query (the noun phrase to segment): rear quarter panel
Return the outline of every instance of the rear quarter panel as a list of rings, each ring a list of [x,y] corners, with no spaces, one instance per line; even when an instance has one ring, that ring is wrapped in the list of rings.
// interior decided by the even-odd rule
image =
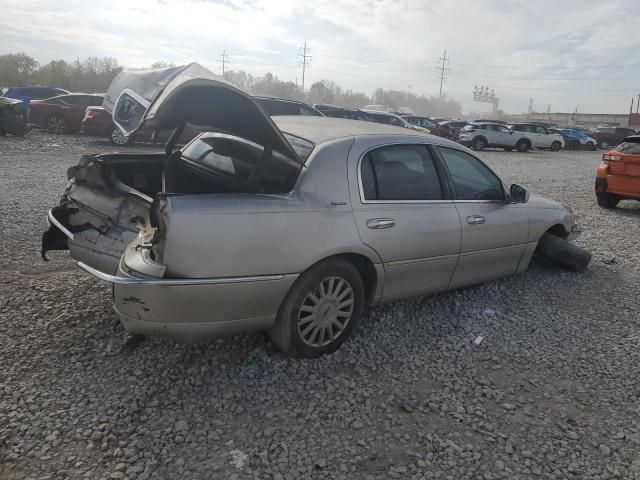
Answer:
[[[354,139],[344,139],[318,146],[310,158],[293,192],[288,195],[233,194],[190,195],[171,197],[165,217],[167,222],[161,262],[167,265],[167,276],[197,278],[300,273],[321,259],[340,253],[360,253],[379,264],[376,254],[360,242],[351,207],[347,182],[347,154]]]

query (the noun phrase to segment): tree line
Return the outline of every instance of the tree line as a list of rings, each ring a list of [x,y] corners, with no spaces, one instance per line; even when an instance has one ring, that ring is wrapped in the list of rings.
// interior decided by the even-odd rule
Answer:
[[[322,80],[313,84],[304,93],[298,84],[290,81],[283,81],[271,73],[260,76],[256,76],[243,71],[227,71],[224,79],[250,94],[276,97],[304,101],[311,104],[318,103],[330,104],[353,108],[359,108],[371,104],[385,105],[394,109],[409,107],[418,114],[436,116],[461,116],[461,104],[454,99],[420,95],[406,91],[377,88],[372,95],[343,88],[332,81]],[[123,68],[114,57],[89,57],[83,60],[77,59],[73,61],[55,60],[43,65],[24,53],[0,55],[0,88],[5,87],[32,84],[48,85],[75,92],[94,93],[105,92],[109,84]],[[150,65],[151,69],[175,66],[171,63],[157,61]]]

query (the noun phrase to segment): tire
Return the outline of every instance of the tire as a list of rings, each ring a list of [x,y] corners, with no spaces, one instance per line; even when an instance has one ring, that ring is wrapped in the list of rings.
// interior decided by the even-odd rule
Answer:
[[[48,117],[46,123],[47,131],[50,133],[57,134],[57,135],[65,133],[67,129],[65,120],[61,115],[55,114]]]
[[[595,144],[590,142],[589,142],[586,144],[586,148],[591,151],[595,151],[597,148]]]
[[[600,142],[600,148],[605,150],[609,148],[609,146],[608,142],[603,140],[603,141]]]
[[[531,147],[530,141],[522,139],[524,140],[519,140],[516,145],[517,150],[522,153],[525,153],[529,151]]]
[[[289,291],[279,309],[275,324],[268,332],[270,339],[277,348],[291,356],[299,358],[313,358],[335,351],[349,336],[360,319],[364,306],[364,286],[361,276],[352,264],[338,257],[320,262],[301,274]]]
[[[555,152],[559,151],[561,147],[561,143],[557,141],[553,141],[555,142],[552,142],[550,149]]]
[[[567,146],[568,149],[571,150],[579,150],[580,148],[580,143],[577,141],[570,141]]]
[[[510,152],[514,149],[511,147],[504,147],[504,150],[508,152]]]
[[[483,151],[487,144],[486,140],[482,137],[477,137],[473,139],[472,145],[472,149],[478,151]]]
[[[618,204],[620,200],[620,197],[610,194],[603,192],[596,192],[597,203],[601,207],[608,209],[614,209]]]
[[[574,272],[581,272],[585,271],[591,259],[591,253],[567,240],[550,233],[545,233],[540,239],[536,249],[536,253],[558,265],[564,269]]]
[[[130,137],[124,136],[120,130],[115,125],[110,128],[108,134],[111,144],[119,146],[124,146],[130,143]]]

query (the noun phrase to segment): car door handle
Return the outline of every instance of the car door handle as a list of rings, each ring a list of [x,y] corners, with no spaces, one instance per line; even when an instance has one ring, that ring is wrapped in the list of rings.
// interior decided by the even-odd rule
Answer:
[[[381,229],[390,228],[395,225],[395,220],[387,218],[378,218],[374,219],[369,219],[367,222],[367,227],[371,229]]]
[[[473,225],[480,224],[484,224],[485,222],[485,217],[478,215],[474,215],[472,216],[468,216],[466,220],[468,224]]]

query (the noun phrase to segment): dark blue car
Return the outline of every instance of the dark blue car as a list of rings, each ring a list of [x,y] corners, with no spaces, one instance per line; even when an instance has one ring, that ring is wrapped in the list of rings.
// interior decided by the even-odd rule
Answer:
[[[28,110],[30,99],[45,99],[60,95],[68,94],[71,93],[63,89],[48,86],[30,85],[28,86],[10,87],[3,92],[2,96],[9,98],[22,100],[24,109]]]

